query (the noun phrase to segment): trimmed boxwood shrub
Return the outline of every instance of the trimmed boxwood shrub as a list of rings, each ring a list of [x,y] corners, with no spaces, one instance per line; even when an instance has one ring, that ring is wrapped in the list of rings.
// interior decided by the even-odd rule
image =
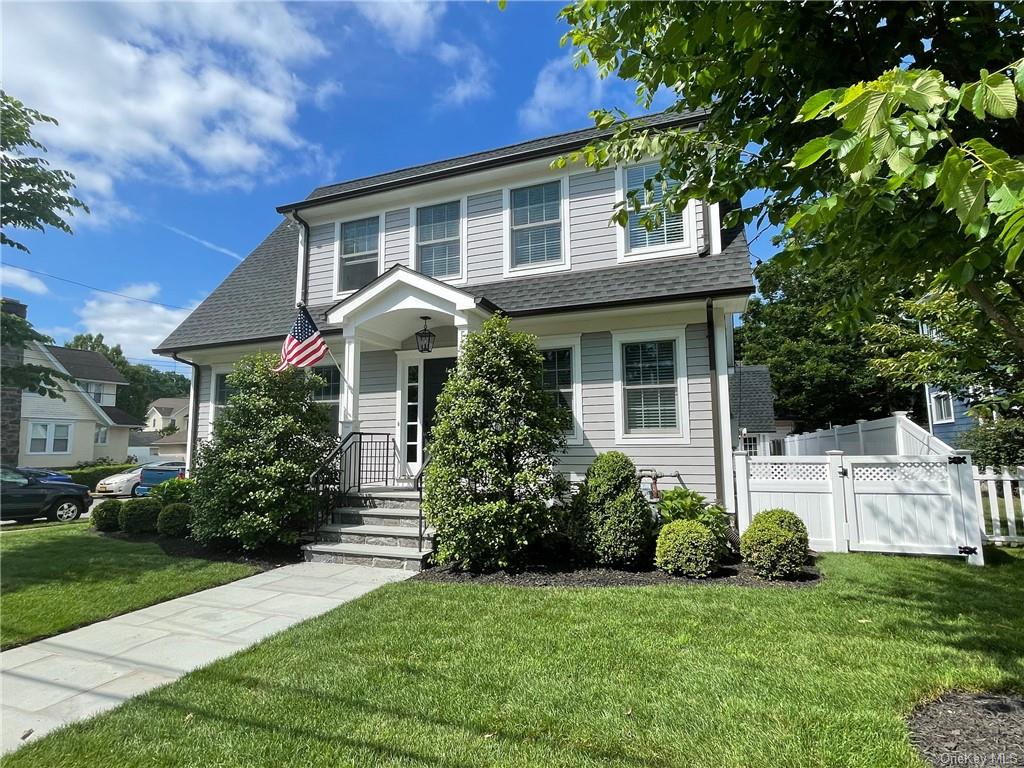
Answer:
[[[157,520],[157,531],[162,535],[175,538],[185,538],[188,534],[192,516],[192,506],[185,503],[173,503],[164,506],[160,511]]]
[[[757,515],[741,537],[741,553],[743,558],[758,576],[765,579],[792,579],[800,574],[808,553],[807,532],[803,522],[787,510],[768,510]]]
[[[153,487],[147,496],[156,500],[163,506],[174,504],[191,504],[194,481],[190,479],[178,478],[172,478]]]
[[[94,507],[90,513],[90,517],[93,527],[99,531],[116,531],[120,529],[119,515],[122,503],[114,499],[107,499]]]
[[[134,467],[137,464],[106,464],[77,469],[61,470],[70,476],[71,482],[87,486],[90,490],[94,491],[99,481],[107,477],[122,473]]]
[[[662,527],[657,540],[655,563],[658,568],[674,575],[681,575],[693,578],[704,578],[715,572],[719,559],[719,542],[710,530],[696,520],[680,519],[666,524]]]
[[[705,496],[697,491],[685,488],[672,488],[662,492],[657,504],[658,513],[662,523],[666,524],[676,520],[694,520],[706,527],[715,537],[719,558],[723,557],[729,552],[729,539],[730,525],[722,507],[712,504],[708,504]]]
[[[640,486],[632,460],[621,452],[611,451],[598,456],[588,470],[585,480],[573,502],[569,533],[580,558],[593,561],[606,566],[635,566],[641,564],[650,557],[655,525],[651,507],[640,491]]]
[[[122,502],[119,514],[119,522],[121,530],[130,533],[151,533],[157,531],[157,522],[161,507],[158,501],[144,497],[129,500]]]

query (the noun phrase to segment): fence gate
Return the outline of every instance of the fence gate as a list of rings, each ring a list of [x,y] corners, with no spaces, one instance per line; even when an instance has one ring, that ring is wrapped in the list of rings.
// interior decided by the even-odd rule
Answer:
[[[981,535],[972,468],[966,457],[957,455],[927,456],[848,456],[839,451],[829,451],[825,457],[747,457],[745,452],[736,452],[737,518],[741,533],[756,513],[779,505],[796,513],[807,524],[811,547],[819,551],[864,551],[914,554],[967,555],[971,563],[982,564]]]

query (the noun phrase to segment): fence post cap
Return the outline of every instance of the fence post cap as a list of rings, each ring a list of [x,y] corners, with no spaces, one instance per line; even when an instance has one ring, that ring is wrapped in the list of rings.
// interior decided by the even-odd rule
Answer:
[[[869,420],[865,419],[862,418],[860,419],[855,420],[855,423],[859,423],[857,424],[864,423],[865,423]]]
[[[738,449],[733,451],[733,455],[736,456],[747,456],[748,454],[747,450],[742,450]]]
[[[827,450],[825,453],[830,456],[835,455],[844,455],[844,451],[840,450]]]
[[[904,410],[902,411],[898,410],[892,412],[892,415],[898,418],[906,418],[909,412]]]
[[[824,431],[823,428],[818,428],[814,431],[818,432],[822,432]]]

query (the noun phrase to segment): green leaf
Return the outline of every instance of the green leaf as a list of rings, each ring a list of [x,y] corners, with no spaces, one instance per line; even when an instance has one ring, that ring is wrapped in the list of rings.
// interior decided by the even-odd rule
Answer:
[[[901,101],[913,110],[920,112],[927,112],[944,103],[946,99],[943,89],[943,80],[941,74],[932,70],[925,70],[902,95]]]
[[[818,116],[825,107],[841,98],[846,89],[827,89],[818,92],[805,101],[801,107],[797,116],[793,122],[803,122],[811,120]]]
[[[885,129],[886,122],[891,115],[891,103],[889,95],[877,90],[865,90],[843,111],[844,127],[873,136],[878,132]]]
[[[795,168],[800,169],[805,168],[815,163],[829,148],[829,136],[822,136],[811,140],[798,149],[793,158],[793,164]]]
[[[968,225],[978,221],[985,211],[985,192],[987,184],[987,180],[981,172],[971,168],[963,178],[957,192],[956,213],[962,224]]]
[[[639,71],[641,63],[641,57],[636,54],[625,57],[619,67],[618,72],[619,76],[623,79],[633,79]]]
[[[994,117],[1001,119],[1013,118],[1017,111],[1017,103],[1013,85],[1007,77],[1000,73],[987,74],[980,84],[978,92],[982,94],[984,110]]]
[[[1020,99],[1024,100],[1024,58],[1014,63],[1015,74],[1014,83]]]
[[[980,83],[969,89],[971,94],[971,111],[978,120],[984,120],[985,114],[985,95],[984,90]],[[965,100],[967,98],[965,94]]]

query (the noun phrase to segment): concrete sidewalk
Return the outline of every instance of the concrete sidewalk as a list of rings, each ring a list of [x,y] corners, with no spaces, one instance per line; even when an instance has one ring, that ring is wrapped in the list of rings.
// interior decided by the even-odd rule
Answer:
[[[384,584],[409,578],[414,572],[322,563],[299,563],[258,574],[229,584],[198,592],[0,653],[0,695],[2,726],[0,745],[4,754],[65,724],[88,718],[149,690],[179,678],[187,672],[234,653],[303,620],[326,612]]]

